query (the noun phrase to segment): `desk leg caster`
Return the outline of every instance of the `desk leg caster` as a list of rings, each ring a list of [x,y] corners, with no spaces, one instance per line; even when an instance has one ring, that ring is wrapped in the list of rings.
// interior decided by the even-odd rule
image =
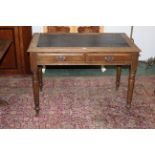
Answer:
[[[127,102],[126,108],[130,110],[131,108],[131,103],[129,103]]]
[[[40,108],[38,106],[34,108],[35,112],[36,112],[35,116],[38,116],[39,114]]]

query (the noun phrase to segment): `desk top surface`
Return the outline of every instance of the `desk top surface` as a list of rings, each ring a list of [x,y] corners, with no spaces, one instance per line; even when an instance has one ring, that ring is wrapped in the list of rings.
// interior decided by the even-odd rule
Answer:
[[[11,43],[11,41],[2,39],[0,39],[0,62],[7,51]]]
[[[71,34],[61,34],[63,35],[57,34],[41,34],[39,37],[38,45],[36,46],[41,47],[129,47],[129,45],[125,39],[120,35],[122,34],[99,34],[93,35],[87,34],[83,35]]]
[[[70,49],[75,50],[89,50],[89,51],[93,49],[104,50],[109,49],[109,48],[114,50],[122,49],[127,50],[127,49],[131,51],[133,50],[140,51],[136,45],[128,38],[126,34],[122,33],[93,33],[79,34],[75,33],[61,34],[53,34],[45,33],[41,33],[39,34],[34,34],[32,41],[28,50],[28,52],[41,52],[41,49],[43,53],[44,52],[50,50],[66,50]]]

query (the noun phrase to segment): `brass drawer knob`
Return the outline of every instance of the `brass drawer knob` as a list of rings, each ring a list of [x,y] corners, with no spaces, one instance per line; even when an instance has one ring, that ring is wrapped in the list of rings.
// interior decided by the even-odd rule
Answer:
[[[56,56],[56,60],[59,61],[65,61],[65,56],[61,56],[63,55],[59,56]]]
[[[105,56],[104,59],[105,61],[109,62],[113,61],[113,56]]]

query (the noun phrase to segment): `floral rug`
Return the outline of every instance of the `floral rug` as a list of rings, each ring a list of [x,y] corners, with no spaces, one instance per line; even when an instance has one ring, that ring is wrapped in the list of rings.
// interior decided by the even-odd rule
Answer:
[[[98,76],[64,77],[44,77],[44,86],[43,90],[40,94],[40,113],[38,117],[35,116],[32,88],[32,82],[30,76],[9,76],[7,77],[0,77],[0,99],[5,101],[8,103],[0,103],[0,128],[22,128],[26,129],[37,128],[45,128],[76,129],[85,129],[122,128],[155,128],[155,96],[154,92],[155,86],[155,76],[137,76],[136,81],[134,92],[132,105],[131,109],[127,109],[126,105],[126,101],[128,80],[127,76],[123,76],[121,80],[121,84],[118,91],[115,90],[115,76]]]

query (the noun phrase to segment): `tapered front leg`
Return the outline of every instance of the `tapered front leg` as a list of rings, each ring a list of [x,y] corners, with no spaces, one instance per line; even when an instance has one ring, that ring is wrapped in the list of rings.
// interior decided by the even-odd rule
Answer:
[[[37,54],[35,53],[30,53],[30,61],[31,65],[32,77],[33,91],[34,98],[34,102],[35,108],[34,108],[36,112],[36,115],[40,114],[39,113],[40,108],[39,105],[39,71],[37,63]]]
[[[121,69],[121,66],[116,66],[116,89],[117,91],[120,85],[121,71],[122,67]]]
[[[39,81],[40,91],[42,91],[43,85],[42,72],[42,66],[39,66]]]
[[[129,77],[128,86],[128,90],[127,103],[128,107],[132,106],[131,105],[132,100],[133,92],[135,81],[135,74],[137,74],[130,69]]]
[[[33,89],[34,101],[36,114],[38,114],[40,109],[39,104],[39,78],[38,73],[39,75],[38,70],[38,69],[34,71],[33,72],[33,77],[32,75],[33,79],[32,77],[33,81]]]
[[[135,54],[133,57],[133,58],[130,68],[129,75],[128,86],[127,101],[127,106],[130,107],[131,107],[131,105],[133,94],[134,87],[135,83],[135,79],[136,73],[138,62],[138,54]]]

